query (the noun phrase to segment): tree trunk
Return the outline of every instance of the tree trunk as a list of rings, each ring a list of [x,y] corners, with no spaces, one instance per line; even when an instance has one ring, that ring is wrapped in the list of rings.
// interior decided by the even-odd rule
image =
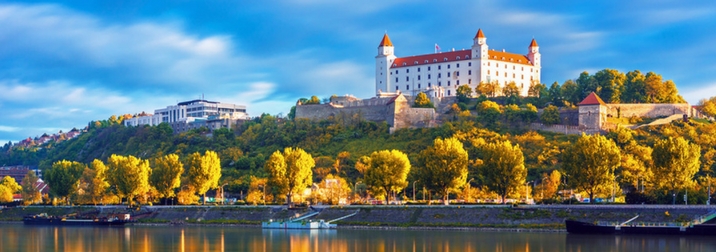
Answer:
[[[206,191],[203,195],[202,200],[202,205],[205,205],[206,201]]]
[[[292,193],[290,192],[288,193],[287,194],[287,205],[290,209],[292,206]]]
[[[449,194],[448,189],[444,189],[443,195],[444,205],[449,205]]]

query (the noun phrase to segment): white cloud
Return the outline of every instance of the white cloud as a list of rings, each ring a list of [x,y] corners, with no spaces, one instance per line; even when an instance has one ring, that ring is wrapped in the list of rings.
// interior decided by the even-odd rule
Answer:
[[[707,99],[711,97],[716,96],[716,80],[715,82],[705,83],[701,85],[695,85],[699,87],[688,87],[680,91],[683,97],[691,104],[697,104],[702,99]]]
[[[0,132],[15,132],[20,130],[21,129],[17,127],[7,126],[0,125]]]

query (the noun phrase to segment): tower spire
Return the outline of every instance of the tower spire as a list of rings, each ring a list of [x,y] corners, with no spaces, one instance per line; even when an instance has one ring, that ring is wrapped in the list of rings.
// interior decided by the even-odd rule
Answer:
[[[393,45],[387,34],[388,33],[385,33],[379,45],[379,47],[390,46],[392,47]]]
[[[474,38],[476,39],[479,38],[485,38],[485,36],[481,29],[478,29],[477,33]]]

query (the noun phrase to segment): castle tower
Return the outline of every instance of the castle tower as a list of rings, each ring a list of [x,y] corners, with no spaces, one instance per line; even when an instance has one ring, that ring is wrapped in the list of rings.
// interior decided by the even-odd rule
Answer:
[[[483,33],[481,29],[478,29],[477,33],[474,38],[473,41],[474,42],[472,46],[473,51],[472,56],[473,59],[487,59],[488,57],[488,46],[486,42],[486,38]]]
[[[606,103],[597,95],[592,91],[583,101],[578,104],[579,116],[579,125],[585,127],[589,131],[598,131],[602,129],[602,127],[606,121],[606,109],[607,111]]]
[[[390,67],[396,58],[394,54],[394,47],[387,34],[384,35],[378,47],[378,55],[374,58],[376,59],[375,80],[376,87],[375,91],[377,96],[381,92],[390,92]]]
[[[528,53],[527,55],[529,59],[533,64],[535,67],[540,68],[541,55],[539,52],[539,47],[535,39],[533,38],[528,48]]]

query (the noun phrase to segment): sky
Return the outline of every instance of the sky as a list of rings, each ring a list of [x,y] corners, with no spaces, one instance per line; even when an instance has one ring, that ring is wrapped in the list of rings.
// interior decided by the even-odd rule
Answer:
[[[0,1],[0,143],[85,127],[89,121],[106,119],[113,115],[148,112],[184,101],[203,98],[208,100],[245,105],[250,116],[286,114],[299,98],[315,95],[320,98],[348,94],[363,98],[375,96],[374,71],[378,45],[384,33],[389,34],[398,57],[433,53],[435,43],[445,50],[469,48],[477,30],[481,28],[491,49],[525,54],[532,37],[538,42],[542,56],[542,82],[549,84],[577,78],[583,70],[591,73],[608,68],[626,72],[637,69],[644,73],[652,71],[674,81],[683,97],[692,104],[716,94],[716,2],[643,0],[629,1],[525,1],[456,1],[386,0],[342,1],[338,0],[144,1]]]

